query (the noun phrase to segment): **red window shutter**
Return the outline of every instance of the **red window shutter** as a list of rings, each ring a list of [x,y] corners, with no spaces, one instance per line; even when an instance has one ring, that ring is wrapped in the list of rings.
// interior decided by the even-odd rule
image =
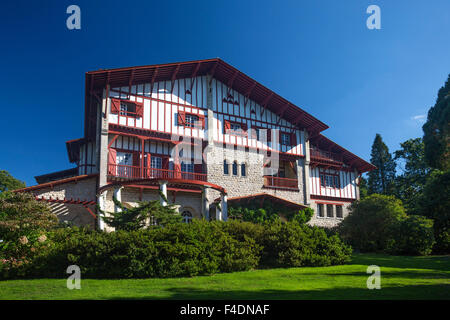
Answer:
[[[163,157],[162,160],[162,168],[166,170],[170,169],[169,168],[169,158],[167,157]]]
[[[137,103],[135,105],[136,107],[136,111],[137,117],[143,117],[143,104]]]
[[[292,134],[291,132],[291,144],[292,146],[296,146],[297,144],[296,134],[295,130]]]
[[[133,155],[133,166],[141,167],[140,166],[140,154],[136,152],[134,152]]]
[[[178,111],[177,121],[179,126],[184,126],[185,124],[185,112],[181,111]]]
[[[111,113],[118,114],[120,111],[120,100],[118,99],[111,98]]]
[[[230,129],[231,131],[231,125],[230,121],[226,120],[224,120],[224,133],[227,133]]]
[[[152,154],[148,153],[146,159],[146,165],[149,169],[151,166],[151,155]]]
[[[197,173],[203,173],[203,164],[194,164],[194,172]]]
[[[108,174],[112,174],[112,176],[115,172],[116,158],[116,150],[111,148],[110,147],[108,154]]]

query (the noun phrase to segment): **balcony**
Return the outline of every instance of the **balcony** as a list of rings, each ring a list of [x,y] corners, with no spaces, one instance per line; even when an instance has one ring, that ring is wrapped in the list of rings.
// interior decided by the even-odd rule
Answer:
[[[108,176],[118,179],[151,179],[174,180],[172,179],[181,180],[188,180],[207,181],[207,175],[203,173],[184,172],[180,171],[163,169],[151,168],[143,168],[136,166],[122,165],[112,164],[108,164]]]
[[[264,176],[264,187],[268,188],[287,189],[294,190],[298,190],[298,180],[296,179],[289,178],[285,178],[270,176]]]
[[[325,151],[318,149],[314,149],[310,148],[310,154],[311,160],[315,160],[321,162],[333,162],[341,164],[343,163],[343,156],[332,152]]]

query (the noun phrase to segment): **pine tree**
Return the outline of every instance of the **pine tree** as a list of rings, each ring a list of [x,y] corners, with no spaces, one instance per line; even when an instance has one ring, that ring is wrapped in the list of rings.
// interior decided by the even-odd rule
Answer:
[[[392,194],[392,190],[395,177],[395,169],[396,165],[394,160],[393,160],[388,148],[384,142],[383,142],[380,134],[376,134],[376,136],[372,146],[371,155],[371,163],[377,167],[377,169],[370,172],[368,182],[368,189],[370,194],[376,193],[383,194]]]
[[[435,106],[429,110],[427,120],[423,127],[424,135],[423,139],[425,147],[425,157],[427,162],[431,167],[445,171],[450,169],[450,73],[444,87],[439,90]]]
[[[163,226],[181,222],[182,218],[172,205],[162,206],[159,200],[155,200],[147,202],[139,202],[138,206],[132,208],[128,208],[122,205],[123,204],[114,197],[113,198],[113,202],[120,210],[116,212],[110,212],[106,215],[104,211],[100,210],[99,206],[97,206],[98,210],[104,215],[100,218],[103,219],[108,226],[113,227],[117,230],[121,230],[132,231],[141,229],[145,227],[154,225]]]

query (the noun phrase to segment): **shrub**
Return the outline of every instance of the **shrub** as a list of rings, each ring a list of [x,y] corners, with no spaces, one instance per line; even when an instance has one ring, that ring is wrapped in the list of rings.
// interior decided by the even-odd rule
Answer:
[[[338,264],[342,264],[349,261],[352,250],[342,242],[340,238],[336,236],[327,237],[325,231],[319,228],[300,224],[296,222],[290,222],[288,223],[278,223],[270,225],[266,225],[266,229],[261,242],[263,249],[261,260],[261,265],[272,267],[289,267],[312,266],[325,266]]]
[[[363,252],[378,252],[386,250],[393,237],[391,226],[407,217],[401,201],[397,199],[393,196],[389,196],[377,194],[373,194],[359,201],[355,201],[350,207],[350,213],[343,221],[338,228],[341,236],[344,240],[355,248]]]
[[[431,253],[434,244],[433,221],[422,216],[411,215],[405,219],[398,222],[392,226],[393,230],[393,238],[386,251],[393,254],[420,255],[427,255]]]

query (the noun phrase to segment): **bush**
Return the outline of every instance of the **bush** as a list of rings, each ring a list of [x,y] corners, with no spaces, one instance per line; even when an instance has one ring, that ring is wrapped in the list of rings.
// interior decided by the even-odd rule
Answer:
[[[406,214],[401,201],[392,196],[381,195],[377,194],[373,194],[359,201],[355,201],[350,208],[350,213],[338,227],[339,232],[342,238],[353,247],[363,252],[380,252],[385,251],[387,247],[392,244],[393,234],[392,226],[398,222],[406,218]]]
[[[392,227],[394,236],[386,251],[393,254],[418,255],[426,255],[431,254],[434,243],[433,220],[420,216],[411,215],[405,219],[398,222]]]

